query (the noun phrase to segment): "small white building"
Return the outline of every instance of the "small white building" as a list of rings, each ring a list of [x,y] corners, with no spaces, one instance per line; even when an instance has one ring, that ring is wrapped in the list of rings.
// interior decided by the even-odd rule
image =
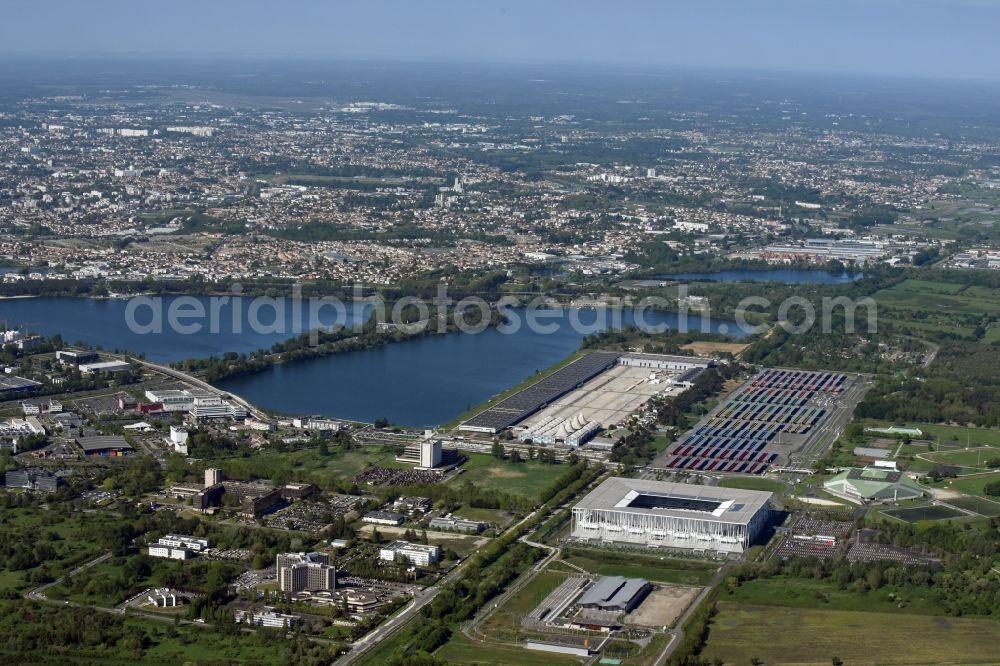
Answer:
[[[254,611],[249,611],[239,610],[235,612],[235,621],[242,624],[248,623],[255,626],[279,628],[287,628],[301,621],[299,616],[284,614],[277,612],[274,608],[267,607]]]
[[[186,428],[172,425],[170,427],[169,441],[175,451],[186,455],[188,452],[188,444],[189,434]]]

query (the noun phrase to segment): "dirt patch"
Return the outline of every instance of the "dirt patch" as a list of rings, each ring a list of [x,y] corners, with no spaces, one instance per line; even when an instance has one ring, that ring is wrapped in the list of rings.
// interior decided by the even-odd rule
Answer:
[[[519,478],[524,476],[524,473],[518,471],[499,468],[495,468],[490,470],[491,476],[499,478]]]
[[[639,607],[629,614],[626,621],[629,624],[653,627],[666,626],[671,626],[699,594],[702,588],[685,586],[657,586],[646,598]]]
[[[750,344],[718,342],[701,341],[699,342],[693,342],[682,346],[681,349],[700,355],[709,355],[713,353],[724,352],[728,352],[735,356],[739,356]]]

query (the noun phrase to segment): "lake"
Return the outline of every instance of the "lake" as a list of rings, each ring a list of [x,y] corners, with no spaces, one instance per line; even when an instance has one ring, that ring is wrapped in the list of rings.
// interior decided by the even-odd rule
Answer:
[[[777,282],[787,284],[841,284],[857,280],[864,276],[860,273],[851,274],[844,272],[839,273],[820,270],[798,269],[746,269],[744,270],[726,270],[715,272],[694,272],[656,275],[653,279],[685,281],[744,282]]]
[[[382,417],[403,426],[437,426],[578,350],[584,336],[608,328],[637,323],[646,327],[664,325],[676,330],[682,320],[677,313],[645,311],[638,322],[635,312],[598,309],[538,311],[535,323],[553,330],[546,332],[528,324],[529,312],[522,308],[510,309],[512,325],[474,333],[436,335],[366,350],[279,365],[267,371],[223,381],[218,385],[270,410],[298,414],[321,414],[344,419],[370,422]],[[131,329],[126,323],[128,301],[63,298],[0,299],[0,317],[12,326],[27,323],[32,331],[50,335],[59,332],[69,344],[78,341],[105,349],[144,352],[149,360],[167,362],[232,352],[252,352],[293,336],[295,323],[306,329],[306,313],[295,313],[287,305],[276,319],[273,312],[260,312],[257,317],[275,330],[254,332],[244,323],[241,331],[231,327],[233,312],[246,323],[250,315],[249,299],[221,310],[216,333],[206,321],[201,330],[187,334],[171,330],[151,334]],[[693,314],[687,319],[690,330],[700,330],[703,324],[713,332],[745,337],[733,322],[713,319],[704,322]],[[149,327],[153,321],[151,308],[141,307],[131,315],[135,323]],[[180,308],[179,297],[165,297],[159,302],[164,322],[171,307]],[[364,308],[348,305],[347,322],[359,321]],[[183,297],[188,305],[195,301],[210,312],[209,298]],[[337,320],[332,311],[319,318],[325,326]]]

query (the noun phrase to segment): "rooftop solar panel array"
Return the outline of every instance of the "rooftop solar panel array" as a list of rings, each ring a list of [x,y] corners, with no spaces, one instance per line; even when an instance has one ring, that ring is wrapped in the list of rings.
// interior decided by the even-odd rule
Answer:
[[[615,352],[593,352],[573,362],[478,414],[461,425],[465,427],[476,428],[486,428],[498,432],[513,425],[616,364],[618,359],[623,354]]]
[[[668,449],[663,467],[696,471],[761,474],[778,458],[768,447],[782,433],[805,435],[825,416],[826,410],[811,403],[818,394],[840,394],[847,376],[839,373],[768,369],[759,373],[748,381],[720,408]]]

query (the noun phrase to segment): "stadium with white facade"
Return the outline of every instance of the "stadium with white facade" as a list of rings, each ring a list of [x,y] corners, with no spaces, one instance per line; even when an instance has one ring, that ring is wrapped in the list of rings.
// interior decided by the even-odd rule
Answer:
[[[579,502],[573,510],[571,539],[592,542],[635,544],[652,547],[710,551],[725,553],[741,553],[752,544],[767,523],[770,511],[769,503],[772,493],[766,492],[613,477],[608,479]]]

